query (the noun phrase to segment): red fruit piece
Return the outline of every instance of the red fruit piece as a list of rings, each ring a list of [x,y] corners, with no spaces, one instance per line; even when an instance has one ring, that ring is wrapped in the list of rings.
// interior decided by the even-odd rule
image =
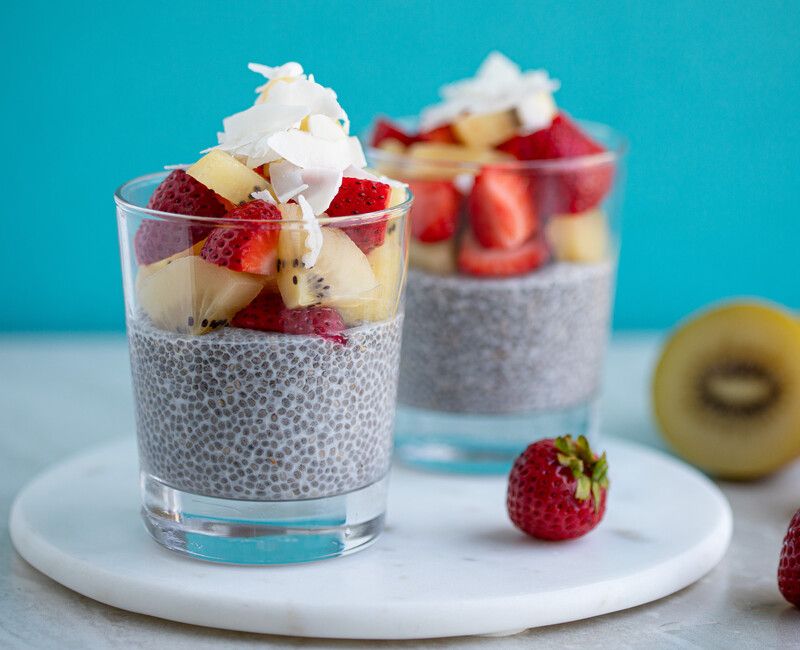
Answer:
[[[543,242],[535,238],[514,249],[493,249],[482,247],[475,239],[471,233],[467,233],[462,241],[458,256],[458,267],[461,272],[472,275],[491,277],[505,277],[524,274],[542,266],[549,258],[547,247]]]
[[[420,132],[416,139],[417,141],[447,143],[456,143],[457,139],[455,138],[450,125],[444,125],[431,130]]]
[[[781,593],[787,601],[800,608],[800,509],[794,515],[789,525],[782,547],[778,569],[778,586]]]
[[[349,216],[382,210],[388,208],[390,197],[391,187],[387,184],[376,181],[345,177],[342,181],[340,188],[327,210],[327,214],[332,217],[338,217]],[[359,226],[341,228],[365,254],[369,253],[372,249],[384,243],[386,231],[386,219]]]
[[[434,181],[419,180],[408,182],[414,198],[410,215],[412,236],[419,241],[430,243],[448,239],[453,236],[457,228],[461,202],[461,195],[451,182],[439,180]]]
[[[263,331],[282,332],[281,320],[281,313],[284,309],[284,304],[279,294],[265,289],[255,299],[235,315],[230,326]]]
[[[538,221],[536,207],[530,187],[530,179],[514,171],[497,168],[486,168],[476,177],[468,202],[470,222],[477,241],[484,247],[507,249],[515,248],[530,238],[538,230]]]
[[[606,453],[599,457],[593,454],[585,437],[581,435],[575,442],[570,435],[553,439],[546,439],[533,443],[516,459],[509,477],[507,497],[507,508],[509,516],[516,527],[534,537],[546,540],[562,540],[580,537],[596,527],[605,513],[608,485]]]
[[[282,311],[281,316],[282,331],[289,334],[297,334],[316,335],[326,339],[344,345],[348,342],[344,333],[345,325],[339,312],[330,307],[315,306],[296,309],[286,309]]]
[[[277,248],[280,231],[279,227],[272,225],[259,226],[250,222],[239,227],[232,226],[216,228],[209,236],[202,249],[200,255],[205,260],[231,270],[264,275],[272,275],[276,270]],[[262,200],[255,200],[234,208],[225,217],[229,219],[252,221],[280,221],[281,215],[277,207]]]
[[[226,208],[219,200],[215,193],[181,170],[173,170],[156,189],[147,204],[147,208],[159,211],[190,216],[209,217],[223,217]],[[134,237],[134,250],[138,264],[146,265],[164,259],[188,248],[205,238],[213,227],[190,223],[163,221],[145,218],[140,225]]]
[[[543,198],[550,213],[579,213],[595,207],[609,191],[613,182],[614,166],[610,161],[586,163],[581,169],[554,171],[543,176],[540,194],[548,187],[547,196]],[[557,114],[549,127],[524,136],[516,136],[496,147],[522,160],[541,160],[570,158],[601,153],[606,150],[591,138],[563,112]]]
[[[375,124],[372,136],[372,146],[378,147],[384,140],[393,139],[398,141],[407,146],[413,143],[417,138],[405,132],[402,128],[386,119],[378,119]]]

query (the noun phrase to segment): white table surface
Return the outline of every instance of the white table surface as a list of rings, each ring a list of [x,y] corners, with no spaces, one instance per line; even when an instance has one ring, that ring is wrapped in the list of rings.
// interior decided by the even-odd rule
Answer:
[[[668,598],[630,610],[590,620],[538,629],[508,638],[466,638],[420,642],[332,642],[225,632],[164,621],[110,608],[71,592],[31,568],[12,549],[7,531],[9,506],[15,493],[31,477],[51,463],[91,444],[134,433],[126,344],[122,337],[0,337],[0,648],[172,648],[327,648],[570,648],[800,648],[800,612],[784,602],[777,589],[775,575],[781,540],[791,515],[800,505],[800,463],[767,480],[748,484],[721,484],[735,515],[732,547],[720,565],[698,583]],[[657,336],[617,336],[609,355],[603,408],[606,432],[662,447],[648,413],[649,378],[657,346]]]

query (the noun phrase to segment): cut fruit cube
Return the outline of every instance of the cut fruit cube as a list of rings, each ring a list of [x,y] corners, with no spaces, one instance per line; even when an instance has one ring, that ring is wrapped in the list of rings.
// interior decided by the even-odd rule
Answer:
[[[485,165],[497,163],[514,159],[510,155],[490,149],[481,149],[468,147],[458,144],[454,144],[434,142],[417,142],[410,146],[406,153],[416,159],[416,164],[403,168],[403,176],[430,180],[443,179],[451,179],[465,171],[464,165]],[[427,160],[432,164],[424,164]]]
[[[414,197],[410,215],[412,238],[422,242],[431,243],[451,238],[456,232],[462,200],[462,196],[451,182],[442,180],[415,180],[408,183]]]
[[[417,137],[417,141],[424,142],[455,143],[457,143],[457,140],[450,125],[445,125],[426,131],[420,132]]]
[[[229,154],[218,149],[213,149],[188,169],[186,173],[234,205],[239,205],[251,200],[251,193],[268,188],[268,184],[265,178],[245,165]]]
[[[512,110],[493,113],[468,115],[455,121],[452,126],[453,132],[458,140],[469,147],[480,148],[492,148],[512,138],[517,132],[520,124]]]
[[[475,237],[480,244],[487,248],[514,249],[529,239],[538,229],[538,217],[532,191],[530,187],[531,179],[515,171],[486,168],[476,178],[468,200],[469,217]]]
[[[372,180],[346,177],[342,179],[341,186],[327,209],[327,214],[332,217],[340,217],[351,216],[384,210],[389,206],[391,194],[391,188],[388,184]],[[386,230],[386,219],[361,225],[341,228],[365,254],[383,243]]]
[[[321,229],[323,241],[319,256],[312,267],[307,268],[302,260],[307,232],[302,227],[302,221],[284,225],[280,234],[278,246],[278,286],[284,302],[288,308],[303,307],[318,304],[337,307],[355,305],[368,298],[377,285],[377,281],[365,255],[345,233],[338,229],[327,227]]]
[[[409,145],[415,141],[415,137],[409,134],[399,126],[385,119],[378,119],[375,124],[371,140],[372,146],[380,146],[388,140],[392,140],[400,143],[404,147]]]
[[[472,275],[488,277],[505,277],[525,274],[538,268],[548,261],[547,246],[538,238],[532,239],[513,249],[506,249],[486,248],[480,245],[471,233],[467,233],[462,241],[458,257],[458,268],[461,272]]]
[[[136,288],[139,305],[157,328],[179,333],[199,335],[227,325],[233,316],[256,297],[263,288],[264,281],[258,276],[235,272],[208,262],[196,256],[184,256],[167,263],[154,272],[141,272],[137,278]]]
[[[605,214],[602,210],[597,209],[574,215],[570,214],[556,215],[550,218],[545,228],[545,237],[555,259],[560,261],[582,263],[595,263],[607,259],[609,254],[609,232]]]
[[[458,270],[456,261],[457,255],[456,238],[451,238],[434,243],[425,243],[411,239],[409,246],[409,266],[428,273],[439,275],[452,275]]]

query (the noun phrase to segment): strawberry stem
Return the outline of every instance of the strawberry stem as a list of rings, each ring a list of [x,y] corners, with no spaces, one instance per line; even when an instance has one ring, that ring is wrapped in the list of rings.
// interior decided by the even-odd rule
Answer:
[[[581,435],[575,441],[570,434],[555,439],[554,444],[557,451],[557,459],[560,465],[569,468],[576,481],[575,496],[580,502],[592,497],[595,512],[599,511],[602,491],[608,488],[608,465],[605,452],[599,457],[593,453],[585,436]]]

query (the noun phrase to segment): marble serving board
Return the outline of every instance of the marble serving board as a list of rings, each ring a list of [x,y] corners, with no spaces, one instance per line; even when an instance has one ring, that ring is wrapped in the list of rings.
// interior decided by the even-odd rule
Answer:
[[[30,482],[18,495],[11,512],[10,529],[14,546],[29,563],[58,582],[95,600],[131,611],[191,624],[245,631],[309,637],[368,639],[401,639],[514,633],[528,628],[586,618],[639,605],[671,594],[699,579],[719,562],[728,547],[732,525],[730,508],[719,490],[701,474],[672,458],[640,446],[608,439],[611,485],[607,515],[599,527],[582,539],[561,543],[542,543],[516,532],[505,515],[505,478],[426,474],[400,468],[393,470],[387,530],[373,547],[351,556],[312,564],[278,567],[247,567],[215,565],[179,556],[153,543],[140,522],[136,449],[131,439],[93,449],[53,467]]]

